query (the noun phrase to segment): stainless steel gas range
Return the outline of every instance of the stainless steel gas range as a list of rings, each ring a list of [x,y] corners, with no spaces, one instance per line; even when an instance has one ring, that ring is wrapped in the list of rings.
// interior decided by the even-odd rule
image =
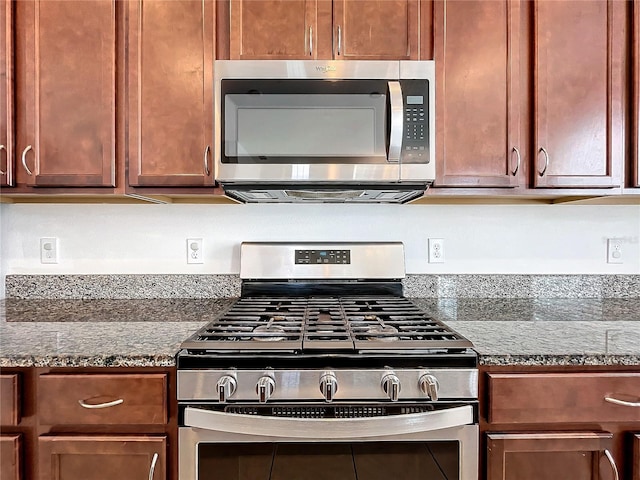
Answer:
[[[241,249],[242,297],[225,312],[184,341],[178,357],[179,447],[179,480],[250,479],[281,480],[378,480],[392,475],[408,480],[477,480],[478,470],[478,384],[477,359],[470,342],[402,296],[404,252],[402,243],[243,243]]]

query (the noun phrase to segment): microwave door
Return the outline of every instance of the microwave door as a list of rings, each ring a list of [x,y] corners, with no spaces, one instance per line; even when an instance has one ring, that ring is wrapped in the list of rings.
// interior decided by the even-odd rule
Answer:
[[[388,81],[389,101],[389,135],[388,150],[387,161],[391,163],[399,163],[402,149],[402,139],[404,128],[403,96],[400,82],[396,81]]]

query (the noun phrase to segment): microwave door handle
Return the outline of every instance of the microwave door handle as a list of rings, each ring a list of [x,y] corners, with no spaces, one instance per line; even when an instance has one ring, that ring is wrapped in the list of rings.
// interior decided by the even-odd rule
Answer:
[[[387,161],[397,163],[400,161],[400,157],[402,146],[402,137],[404,129],[403,94],[400,82],[391,80],[388,84],[391,111],[389,147]]]
[[[254,438],[266,437],[284,439],[330,439],[343,440],[363,438],[371,438],[419,433],[474,424],[473,406],[468,405],[428,412],[375,417],[336,419],[315,419],[234,414],[207,410],[191,407],[185,408],[184,419],[185,426],[211,431],[252,436]]]

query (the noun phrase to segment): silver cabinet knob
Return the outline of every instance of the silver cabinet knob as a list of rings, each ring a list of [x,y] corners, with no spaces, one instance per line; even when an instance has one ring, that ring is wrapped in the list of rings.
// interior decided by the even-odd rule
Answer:
[[[400,380],[394,373],[390,373],[383,376],[381,384],[383,390],[388,396],[390,400],[394,402],[398,400],[401,387]]]
[[[421,376],[419,380],[419,386],[420,390],[428,396],[431,400],[436,401],[438,400],[438,396],[439,384],[436,377],[430,374],[426,374]]]
[[[222,403],[226,402],[228,398],[232,396],[236,390],[237,386],[237,381],[233,376],[229,375],[224,375],[217,381],[216,388],[219,395],[219,402]]]
[[[266,403],[273,393],[276,385],[275,380],[271,377],[266,375],[261,377],[258,381],[256,385],[256,391],[260,403]]]
[[[331,402],[333,399],[338,389],[338,383],[337,378],[333,372],[324,372],[320,378],[320,390],[324,397],[327,402]]]

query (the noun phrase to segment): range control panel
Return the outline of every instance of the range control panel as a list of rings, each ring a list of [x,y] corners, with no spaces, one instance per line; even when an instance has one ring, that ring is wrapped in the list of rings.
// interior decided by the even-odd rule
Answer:
[[[295,264],[351,264],[351,251],[349,250],[303,250],[295,249]]]

